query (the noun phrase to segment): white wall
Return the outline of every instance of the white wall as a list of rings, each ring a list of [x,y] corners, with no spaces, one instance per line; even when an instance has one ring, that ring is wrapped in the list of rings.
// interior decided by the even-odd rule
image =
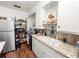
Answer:
[[[24,19],[27,18],[27,12],[24,12],[13,9],[2,7],[0,7],[0,16],[8,17],[11,16],[15,16],[18,20],[20,18]]]
[[[79,34],[79,1],[60,1],[59,4],[58,17],[58,25],[56,25],[61,27],[57,29],[58,31],[69,32],[73,33],[73,34],[77,33],[75,34]]]

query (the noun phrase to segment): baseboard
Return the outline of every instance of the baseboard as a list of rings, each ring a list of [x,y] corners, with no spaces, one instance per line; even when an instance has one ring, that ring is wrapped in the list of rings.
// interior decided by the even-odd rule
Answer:
[[[36,55],[33,51],[33,49],[32,51],[36,58],[38,57]],[[27,46],[31,51],[31,47],[30,49],[29,44],[27,44]]]
[[[38,57],[36,55],[33,51],[33,49],[32,51],[36,58]]]
[[[0,53],[0,58],[6,58],[6,54],[12,52],[16,50],[13,50],[11,51]]]
[[[16,50],[11,50],[11,51],[0,53],[3,54],[9,53],[14,51]]]

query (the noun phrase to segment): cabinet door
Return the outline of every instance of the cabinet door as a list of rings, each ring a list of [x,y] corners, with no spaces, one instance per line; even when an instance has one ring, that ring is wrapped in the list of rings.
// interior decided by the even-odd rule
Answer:
[[[45,17],[44,13],[44,9],[43,8],[39,9],[36,13],[36,28],[40,28],[38,29],[43,28],[42,24],[44,19],[44,15]]]
[[[38,52],[36,53],[38,53],[37,57],[42,58],[44,54],[44,50],[43,52],[44,49],[42,43],[36,39],[37,44],[37,48]]]
[[[46,45],[41,42],[37,40],[38,44],[37,43],[38,51],[38,55],[39,53],[38,57],[43,58],[50,58],[51,57],[49,53],[46,49],[48,48],[44,47],[44,45]]]
[[[32,49],[36,56],[37,56],[37,48],[36,43],[37,45],[35,38],[32,37]]]
[[[41,57],[44,58],[51,58],[51,54],[48,52],[46,46],[45,49],[43,45],[42,47],[43,47],[41,51]]]
[[[60,0],[59,5],[58,9],[59,7],[58,12],[58,17],[57,28],[58,26],[57,30],[60,31],[74,32],[77,32],[75,33],[79,32],[79,25],[78,27],[79,23],[79,1],[61,1]]]
[[[38,40],[35,38],[33,38],[32,43],[32,47],[33,51],[36,55],[36,56],[40,58],[41,56],[41,52],[40,54],[41,49],[39,45],[40,45]]]

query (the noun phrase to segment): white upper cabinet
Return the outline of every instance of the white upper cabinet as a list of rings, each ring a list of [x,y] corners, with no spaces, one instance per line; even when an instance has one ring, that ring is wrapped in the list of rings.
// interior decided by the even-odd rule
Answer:
[[[57,28],[58,31],[62,31],[74,33],[79,33],[79,25],[78,27],[79,23],[79,1],[59,1],[58,11],[58,15]]]
[[[43,29],[42,22],[43,24],[44,16],[44,10],[45,9],[41,8],[37,11],[36,12],[36,25],[35,23],[36,28],[41,29]]]

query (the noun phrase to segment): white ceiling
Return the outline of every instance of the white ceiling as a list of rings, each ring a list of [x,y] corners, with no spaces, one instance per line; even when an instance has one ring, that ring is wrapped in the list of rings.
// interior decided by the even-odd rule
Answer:
[[[38,3],[41,1],[0,1],[0,6],[6,7],[18,10],[28,12],[32,9],[30,8],[32,8]],[[21,6],[21,8],[17,8],[12,5],[17,5]]]
[[[43,8],[48,9],[50,9],[52,6],[52,8],[56,6],[58,6],[58,1],[52,1],[48,3],[48,4],[43,7]]]

